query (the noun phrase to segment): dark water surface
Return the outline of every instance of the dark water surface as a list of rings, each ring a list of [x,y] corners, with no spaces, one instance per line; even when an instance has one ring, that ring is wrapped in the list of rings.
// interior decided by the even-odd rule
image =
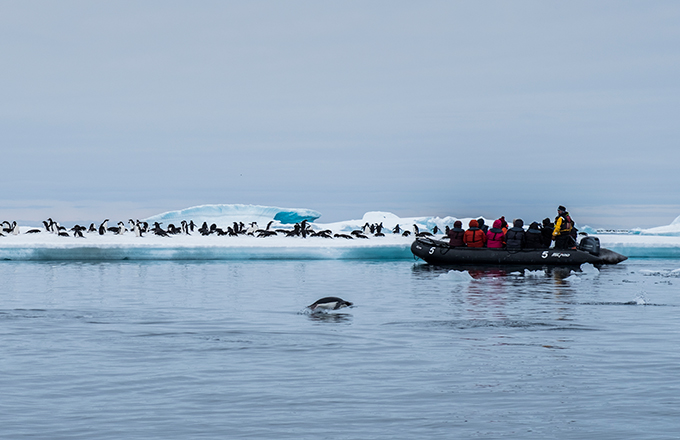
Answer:
[[[3,262],[0,267],[0,439],[209,439],[242,438],[283,439],[402,439],[464,438],[651,439],[680,438],[680,266],[680,261],[643,259],[569,276],[568,271],[511,273],[495,270],[456,272],[405,262],[308,261],[57,263]],[[357,306],[328,314],[308,314],[303,308],[322,296],[340,296]]]

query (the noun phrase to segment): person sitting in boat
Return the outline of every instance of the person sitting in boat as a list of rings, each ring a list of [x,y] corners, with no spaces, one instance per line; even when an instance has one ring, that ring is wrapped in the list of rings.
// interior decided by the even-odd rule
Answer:
[[[486,244],[487,238],[485,234],[479,229],[478,225],[478,221],[473,219],[469,223],[469,229],[465,232],[464,236],[464,240],[465,244],[469,247],[482,248]]]
[[[508,229],[506,233],[506,248],[509,250],[519,250],[525,247],[525,232],[523,228],[524,223],[522,219],[515,219],[513,222],[513,227]]]
[[[483,231],[485,235],[487,233],[489,228],[488,225],[485,224],[485,220],[482,218],[478,218],[480,219],[477,219],[479,229]]]
[[[556,249],[568,249],[575,246],[575,241],[572,234],[574,223],[569,214],[564,206],[560,205],[558,208],[558,215],[555,219],[555,226],[552,234]]]
[[[550,220],[549,218],[545,218],[542,222],[541,233],[542,235],[544,248],[549,248],[552,243],[552,236],[554,228],[554,224]]]
[[[462,247],[466,245],[463,239],[465,232],[462,228],[462,221],[458,220],[454,222],[454,227],[448,231],[448,237],[450,238],[449,245],[452,247]]]
[[[505,245],[505,235],[502,229],[502,223],[501,219],[498,219],[493,222],[492,228],[486,233],[487,237],[487,248],[503,248]]]
[[[539,222],[532,222],[529,227],[525,234],[525,248],[530,249],[539,249],[546,248],[540,227]]]
[[[500,217],[501,223],[501,229],[502,229],[504,234],[506,234],[508,229],[508,224],[504,216],[502,216]]]

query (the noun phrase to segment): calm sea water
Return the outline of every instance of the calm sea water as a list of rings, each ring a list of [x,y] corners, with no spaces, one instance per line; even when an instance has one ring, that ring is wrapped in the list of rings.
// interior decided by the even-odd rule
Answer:
[[[4,262],[0,264],[0,438],[7,439],[402,439],[464,438],[651,439],[680,438],[680,264],[680,260],[631,260],[619,265],[569,276],[568,271],[513,273],[489,270],[460,273],[407,262],[312,261],[56,263]],[[303,307],[324,296],[339,296],[357,305],[331,314],[308,314]]]

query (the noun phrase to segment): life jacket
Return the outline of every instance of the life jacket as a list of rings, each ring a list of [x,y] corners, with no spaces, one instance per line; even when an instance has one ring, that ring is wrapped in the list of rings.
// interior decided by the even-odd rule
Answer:
[[[558,236],[567,235],[571,235],[572,229],[574,224],[573,221],[568,213],[556,217],[555,222],[555,230],[552,235]],[[561,222],[558,221],[561,219]]]
[[[487,231],[487,248],[503,248],[505,239],[505,234],[501,227],[502,223],[500,219],[494,221],[492,228]]]
[[[448,233],[448,237],[450,238],[449,245],[455,247],[465,246],[464,240],[463,240],[465,232],[462,228],[458,228],[454,227],[454,228],[450,229]]]
[[[482,230],[476,227],[472,227],[466,231],[464,235],[464,240],[468,247],[483,247],[486,242],[486,236]]]
[[[519,249],[523,248],[525,239],[525,232],[523,228],[519,227],[512,227],[507,231],[506,236],[506,247],[509,249]]]

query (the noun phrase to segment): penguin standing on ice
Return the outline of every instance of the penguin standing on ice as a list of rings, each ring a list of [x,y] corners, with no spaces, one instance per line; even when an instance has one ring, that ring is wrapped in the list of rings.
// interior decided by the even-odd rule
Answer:
[[[318,309],[329,310],[337,310],[346,307],[352,307],[353,303],[344,300],[338,297],[325,297],[316,301],[312,304],[306,307],[314,311]]]
[[[107,231],[108,227],[108,223],[109,219],[105,219],[100,225],[98,231],[99,235],[104,235]]]

